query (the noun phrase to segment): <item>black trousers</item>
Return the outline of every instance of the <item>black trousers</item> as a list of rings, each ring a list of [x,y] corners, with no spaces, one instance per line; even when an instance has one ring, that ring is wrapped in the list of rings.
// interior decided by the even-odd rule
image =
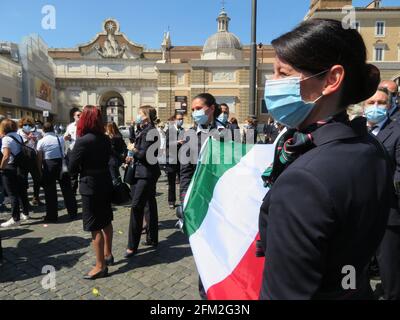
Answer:
[[[77,215],[77,204],[75,196],[72,189],[71,182],[70,178],[68,174],[63,175],[62,179],[60,179],[60,174],[62,166],[62,159],[55,159],[51,160],[43,160],[43,178],[42,182],[45,193],[46,209],[46,218],[56,220],[58,217],[58,208],[57,185],[57,180],[59,184],[69,216],[73,217]]]
[[[181,176],[180,175],[180,169],[179,165],[167,165],[166,172],[167,170],[168,182],[168,202],[171,203],[175,204],[176,200],[176,178]]]
[[[156,199],[156,183],[158,182],[153,179],[135,179],[134,183],[131,187],[132,203],[129,229],[128,250],[137,251],[142,233],[144,215],[146,204],[148,205],[149,211],[149,219],[148,226],[147,241],[156,244],[158,243],[158,211]]]
[[[32,176],[33,182],[33,195],[34,199],[39,200],[40,193],[41,181],[40,177],[36,176]]]
[[[12,216],[15,221],[20,221],[20,211],[21,205],[24,214],[29,216],[29,204],[27,190],[26,172],[21,172],[17,167],[12,165],[8,165],[6,169],[4,170],[2,175],[3,185],[9,197],[12,209]]]
[[[400,300],[400,226],[388,226],[381,244],[378,250],[377,256],[384,295],[385,300]]]

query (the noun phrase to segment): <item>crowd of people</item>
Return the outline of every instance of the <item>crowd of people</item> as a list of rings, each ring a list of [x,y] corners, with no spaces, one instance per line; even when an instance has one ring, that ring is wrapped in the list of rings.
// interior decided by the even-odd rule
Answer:
[[[3,118],[0,123],[2,196],[6,192],[11,205],[11,218],[0,226],[5,229],[29,220],[31,206],[28,200],[28,176],[32,176],[33,194],[32,205],[40,205],[40,191],[43,187],[46,210],[45,223],[54,223],[58,221],[57,181],[60,186],[69,218],[74,221],[78,216],[77,189],[82,199],[83,230],[91,232],[96,264],[84,277],[91,280],[107,276],[109,266],[113,265],[113,190],[123,182],[130,186],[131,211],[125,259],[133,258],[137,254],[142,234],[147,236],[141,245],[158,247],[158,207],[156,197],[157,183],[164,169],[168,182],[168,205],[171,210],[184,200],[195,171],[204,136],[211,136],[225,142],[276,144],[274,163],[268,167],[262,178],[269,191],[261,203],[259,223],[261,239],[259,245],[268,259],[265,268],[260,299],[374,299],[369,282],[372,277],[381,277],[384,300],[400,300],[400,97],[397,83],[390,81],[381,81],[378,68],[366,63],[366,46],[356,30],[342,28],[340,21],[313,19],[271,42],[276,52],[273,79],[266,82],[265,98],[272,120],[263,126],[264,139],[260,139],[258,120],[249,116],[242,131],[226,104],[219,105],[213,95],[204,92],[192,100],[192,117],[195,125],[185,130],[184,115],[176,112],[165,125],[159,123],[155,107],[143,105],[139,110],[135,126],[130,128],[129,144],[125,142],[115,123],[103,124],[101,111],[94,105],[72,110],[73,121],[61,137],[53,124],[46,122],[40,133],[31,118],[23,118],[19,123]],[[349,291],[342,286],[343,266],[353,266],[356,272],[356,286]],[[353,104],[363,104],[364,116],[351,119],[346,109]],[[207,297],[199,280],[200,296]],[[180,161],[183,154],[192,161]],[[196,152],[186,146],[194,144]]]

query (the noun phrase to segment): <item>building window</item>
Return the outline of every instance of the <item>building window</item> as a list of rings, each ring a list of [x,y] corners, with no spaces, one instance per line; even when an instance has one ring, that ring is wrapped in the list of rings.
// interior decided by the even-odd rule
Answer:
[[[384,48],[382,47],[376,47],[375,50],[375,58],[374,60],[379,62],[380,61],[384,61]]]
[[[179,73],[177,73],[177,85],[180,85],[181,86],[185,84],[185,73],[181,72]]]
[[[375,35],[380,37],[384,37],[385,35],[385,22],[383,21],[377,21],[376,24],[376,28]]]

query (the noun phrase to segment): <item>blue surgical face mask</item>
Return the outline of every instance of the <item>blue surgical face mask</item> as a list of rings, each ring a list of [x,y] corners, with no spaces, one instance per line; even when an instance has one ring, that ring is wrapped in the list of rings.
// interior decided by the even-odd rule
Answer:
[[[180,128],[183,126],[183,120],[176,120],[176,122],[175,122],[177,127]]]
[[[369,122],[374,123],[374,124],[379,123],[383,121],[387,118],[388,113],[387,110],[386,105],[382,105],[374,104],[376,105],[369,106],[365,108],[364,112],[365,116]]]
[[[201,110],[195,110],[192,114],[192,116],[195,122],[199,125],[203,125],[207,124],[208,120],[208,116],[205,113],[204,109],[199,109]]]
[[[221,113],[217,119],[217,120],[223,124],[227,124],[228,120],[228,114],[226,113]]]
[[[138,124],[139,125],[143,123],[143,120],[141,116],[139,115],[137,115],[136,120],[136,124]]]
[[[268,111],[273,118],[279,123],[290,128],[296,128],[304,122],[314,108],[317,101],[323,97],[323,93],[319,98],[312,102],[304,102],[301,96],[301,82],[317,76],[327,72],[325,71],[304,79],[300,77],[293,77],[276,80],[267,80],[265,88],[265,99]]]
[[[30,125],[24,125],[23,127],[23,131],[26,133],[28,133],[32,131],[33,131],[34,127],[33,129]]]

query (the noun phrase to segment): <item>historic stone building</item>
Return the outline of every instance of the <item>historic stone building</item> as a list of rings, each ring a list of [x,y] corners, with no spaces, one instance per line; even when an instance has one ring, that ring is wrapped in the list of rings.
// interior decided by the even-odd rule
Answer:
[[[307,14],[306,19],[317,18],[327,18],[340,20],[346,23],[351,23],[353,28],[356,28],[362,35],[368,51],[368,60],[380,69],[382,78],[394,80],[400,84],[400,6],[394,7],[382,7],[382,1],[378,0],[372,1],[364,7],[355,7],[353,13],[348,10],[352,5],[352,0],[312,0],[309,13]]]
[[[231,108],[232,114],[242,123],[248,115],[249,79],[249,62],[250,48],[241,44],[240,39],[228,31],[230,19],[224,10],[218,16],[217,32],[208,39],[203,47],[195,46],[172,46],[169,32],[164,34],[161,50],[148,50],[130,40],[121,32],[118,21],[108,18],[103,24],[103,32],[97,34],[92,41],[72,49],[50,49],[49,54],[54,61],[59,110],[58,119],[65,122],[69,117],[69,111],[72,107],[90,104],[101,106],[105,118],[109,121],[114,121],[119,125],[132,122],[136,118],[138,107],[145,104],[156,105],[160,120],[165,121],[177,111],[183,112],[187,117],[191,117],[190,102],[195,95],[204,92],[208,92],[216,96],[219,103],[226,102]],[[270,64],[260,64],[260,89],[263,85],[264,73],[272,70],[272,49],[268,46],[259,47],[259,58]],[[262,95],[258,98],[261,104]],[[258,114],[262,115],[261,108]]]
[[[155,69],[156,62],[162,58],[161,50],[147,50],[142,46],[131,41],[121,32],[118,21],[108,18],[103,24],[103,32],[97,34],[92,41],[72,49],[49,49],[49,55],[54,59],[58,94],[59,110],[58,118],[64,120],[69,119],[69,110],[75,106],[94,105],[101,106],[105,118],[109,121],[115,121],[119,126],[134,120],[136,116],[138,107],[145,104],[157,105],[157,73]]]
[[[223,9],[217,19],[217,32],[209,37],[203,46],[172,46],[168,34],[164,41],[165,59],[155,64],[159,74],[158,81],[158,102],[160,117],[165,119],[174,114],[176,110],[186,113],[189,118],[191,114],[190,102],[197,95],[203,92],[212,93],[217,99],[217,103],[226,103],[230,106],[231,116],[236,117],[242,124],[249,114],[249,87],[250,47],[242,45],[240,39],[229,31],[230,19],[227,13]],[[257,117],[262,121],[267,119],[266,107],[262,108],[262,100],[264,83],[267,75],[271,75],[273,68],[273,51],[271,46],[260,45],[258,49],[258,63],[259,67],[258,84],[259,91]]]

